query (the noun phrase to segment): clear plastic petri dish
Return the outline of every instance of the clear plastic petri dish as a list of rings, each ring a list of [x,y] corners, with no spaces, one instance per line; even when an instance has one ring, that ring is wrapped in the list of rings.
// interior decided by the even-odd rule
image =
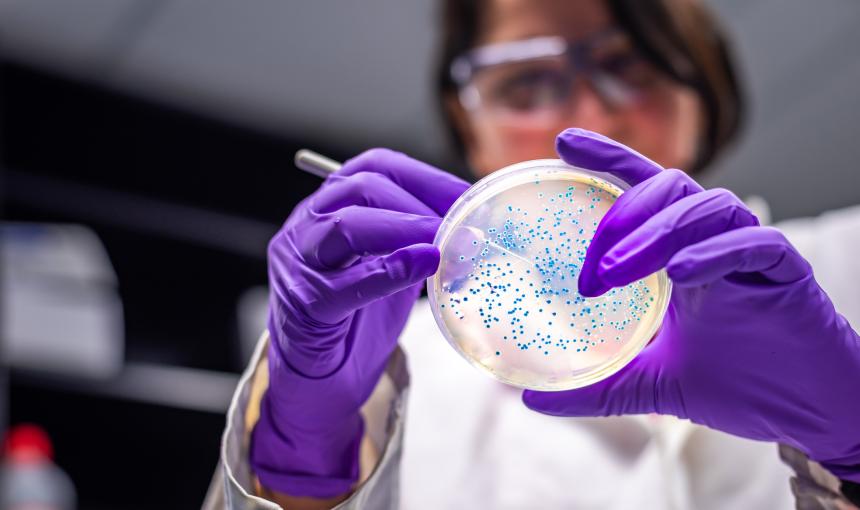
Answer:
[[[483,178],[463,194],[448,211],[433,242],[441,251],[440,269],[427,282],[432,313],[447,340],[468,362],[501,381],[517,387],[554,392],[586,386],[606,378],[621,369],[641,351],[658,330],[668,306],[672,286],[664,270],[622,288],[615,288],[596,298],[585,298],[578,293],[577,281],[586,251],[602,217],[629,185],[611,175],[571,166],[560,160],[534,160],[512,165]]]

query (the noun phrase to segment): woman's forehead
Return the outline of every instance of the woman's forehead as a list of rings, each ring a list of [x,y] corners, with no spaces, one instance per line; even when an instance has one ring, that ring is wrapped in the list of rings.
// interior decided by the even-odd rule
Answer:
[[[610,27],[613,23],[612,17],[604,0],[484,0],[483,5],[484,9],[480,13],[481,23],[477,40],[478,45],[548,35],[558,35],[570,40],[585,39]]]

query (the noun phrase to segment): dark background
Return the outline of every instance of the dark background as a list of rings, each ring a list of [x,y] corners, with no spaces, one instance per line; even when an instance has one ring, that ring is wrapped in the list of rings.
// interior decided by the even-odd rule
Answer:
[[[32,421],[43,425],[54,439],[58,462],[77,485],[81,508],[191,508],[199,506],[216,464],[227,402],[246,360],[238,340],[237,299],[246,289],[266,284],[265,244],[298,201],[316,188],[319,181],[292,168],[293,152],[305,146],[342,160],[370,146],[388,145],[449,169],[461,169],[446,142],[433,101],[431,74],[436,22],[435,3],[412,0],[230,2],[226,0],[0,0],[0,200],[6,220],[86,224],[99,235],[117,274],[124,315],[126,365],[147,370],[120,374],[115,380],[94,381],[12,366],[9,382],[8,422]],[[856,120],[860,114],[860,2],[844,0],[710,0],[734,37],[752,105],[742,140],[704,179],[708,185],[726,186],[742,196],[757,194],[768,199],[777,220],[860,203],[856,175],[860,153]],[[165,378],[199,391],[200,398],[183,400],[156,390]]]
[[[244,368],[237,343],[236,298],[245,288],[265,284],[265,244],[296,202],[318,185],[318,180],[292,169],[291,158],[301,141],[266,136],[59,77],[54,74],[6,62],[2,65],[3,85],[5,216],[8,220],[85,223],[95,230],[105,245],[118,277],[125,316],[126,360],[235,373]],[[102,387],[112,382],[84,382],[23,370],[11,371],[10,421],[40,423],[52,434],[58,460],[77,484],[82,508],[187,508],[199,505],[217,460],[223,414],[139,402],[124,394],[107,394]],[[232,229],[191,222],[165,205],[180,205],[218,213],[227,226],[232,217],[245,222]],[[336,157],[344,156],[335,148],[323,148]]]

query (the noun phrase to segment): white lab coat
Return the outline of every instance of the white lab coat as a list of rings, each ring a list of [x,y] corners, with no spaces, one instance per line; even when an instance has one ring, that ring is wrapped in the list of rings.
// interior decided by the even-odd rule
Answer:
[[[669,417],[645,416],[582,419],[548,417],[530,411],[521,404],[519,391],[500,384],[470,366],[448,345],[437,328],[425,299],[416,304],[399,342],[408,360],[408,375],[398,351],[372,399],[364,408],[369,440],[379,453],[354,495],[337,508],[359,509],[400,508],[407,510],[477,508],[512,509],[534,508],[597,509],[793,509],[796,502],[788,485],[792,473],[778,458],[776,445],[745,440]],[[778,225],[812,264],[819,282],[850,322],[860,325],[860,267],[854,247],[860,247],[860,207]],[[249,380],[266,367],[264,361],[266,334],[238,388],[228,416],[221,463],[206,506],[213,508],[279,508],[252,495],[247,457],[248,426],[243,417],[250,398]]]

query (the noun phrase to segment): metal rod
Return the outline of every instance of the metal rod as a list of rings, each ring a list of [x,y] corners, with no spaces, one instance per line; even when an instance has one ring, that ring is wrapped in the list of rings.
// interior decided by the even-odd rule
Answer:
[[[322,178],[325,178],[332,173],[340,169],[342,164],[334,160],[310,150],[306,149],[302,149],[296,152],[294,160],[295,164],[299,169]]]

